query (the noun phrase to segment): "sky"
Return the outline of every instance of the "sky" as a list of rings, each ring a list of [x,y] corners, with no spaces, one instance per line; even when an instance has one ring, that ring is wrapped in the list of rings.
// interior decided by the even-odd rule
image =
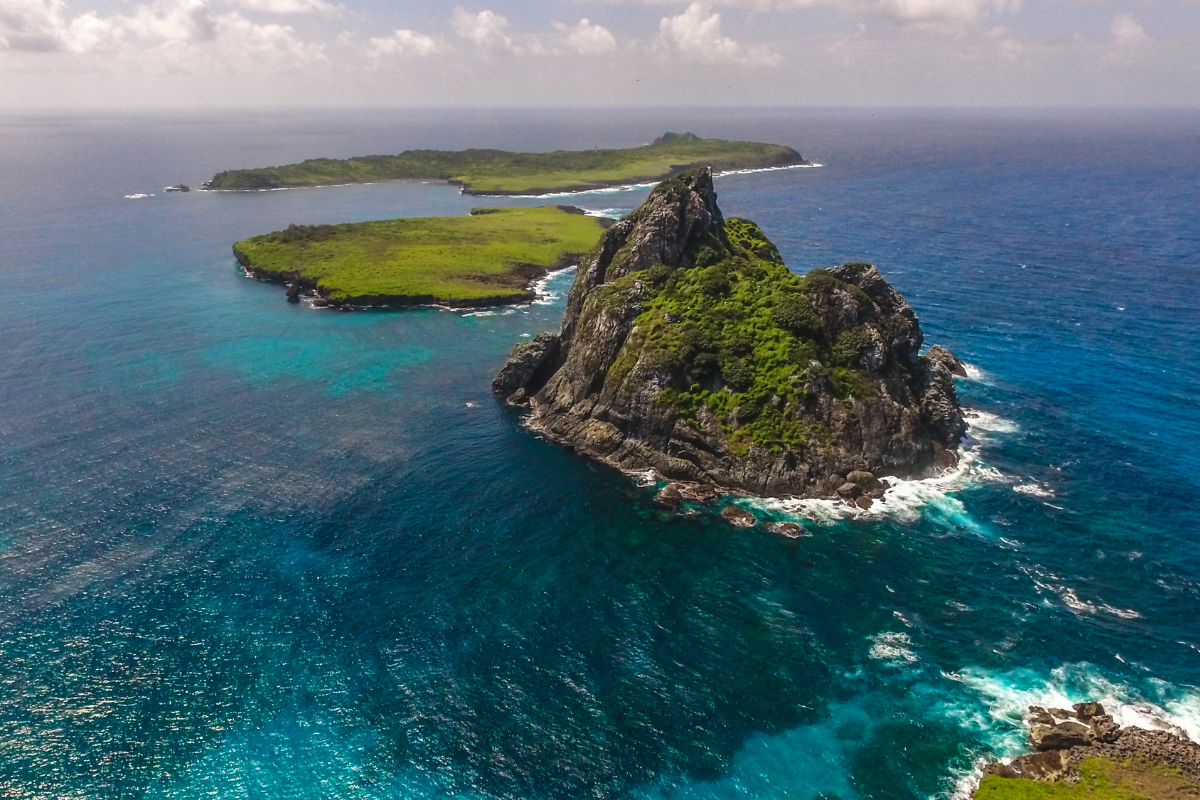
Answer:
[[[383,107],[810,106],[871,107],[1200,107],[1200,0],[589,0],[473,0],[459,5],[416,0],[0,0],[0,109],[77,108]]]

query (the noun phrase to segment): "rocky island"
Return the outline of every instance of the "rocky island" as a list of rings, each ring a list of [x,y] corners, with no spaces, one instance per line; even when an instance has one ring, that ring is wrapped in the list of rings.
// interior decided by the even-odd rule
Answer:
[[[257,190],[408,179],[446,181],[460,186],[465,194],[492,195],[535,194],[588,190],[660,180],[701,165],[721,171],[809,165],[799,152],[781,145],[698,138],[693,134],[668,133],[648,145],[634,148],[522,153],[485,149],[459,151],[411,150],[397,155],[369,156],[346,159],[312,159],[292,165],[221,172],[201,188],[212,190]]]
[[[334,225],[293,225],[284,230],[234,243],[234,256],[248,276],[286,285],[289,301],[306,297],[313,305],[349,309],[356,306],[398,307],[435,304],[461,308],[528,302],[536,298],[531,285],[553,269],[572,265],[597,242],[609,220],[593,217],[572,206],[530,208],[476,208],[469,216],[416,218]]]
[[[1076,703],[1071,710],[1030,706],[1026,721],[1030,724],[1029,740],[1034,753],[1016,758],[1009,763],[988,764],[974,796],[977,800],[1027,800],[1085,798],[1096,800],[1181,800],[1200,797],[1200,746],[1190,741],[1183,730],[1151,730],[1119,726],[1099,702]]]
[[[885,490],[877,475],[924,476],[955,463],[958,444],[966,429],[950,370],[962,365],[944,348],[931,357],[920,355],[923,336],[915,313],[872,265],[856,263],[796,276],[785,267],[778,251],[754,222],[722,217],[709,169],[686,172],[657,186],[643,205],[609,229],[578,268],[560,332],[544,332],[515,348],[492,385],[511,404],[529,406],[529,426],[554,440],[625,471],[651,471],[686,488],[705,487],[777,496],[840,497],[866,508]]]

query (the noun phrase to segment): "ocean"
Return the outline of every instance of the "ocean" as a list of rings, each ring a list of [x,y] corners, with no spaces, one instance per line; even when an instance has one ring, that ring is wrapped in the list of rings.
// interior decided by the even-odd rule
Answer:
[[[339,112],[0,116],[0,644],[0,795],[13,798],[329,798],[731,800],[738,798],[963,798],[982,760],[1022,753],[1024,706],[1100,699],[1126,722],[1178,726],[1200,741],[1200,370],[1200,114],[1181,112],[683,110]],[[978,368],[957,386],[973,422],[962,469],[940,480],[902,484],[886,511],[851,517],[830,504],[738,500],[761,518],[801,521],[803,539],[727,527],[714,508],[688,518],[655,509],[652,488],[533,436],[488,384],[514,342],[559,323],[571,273],[551,277],[539,304],[470,314],[431,309],[341,314],[286,303],[281,288],[243,278],[229,251],[233,241],[293,224],[461,214],[480,204],[567,202],[614,216],[635,208],[646,189],[537,200],[466,198],[447,185],[403,183],[252,193],[163,193],[169,183],[197,184],[221,169],[426,147],[567,148],[640,145],[668,130],[790,144],[823,166],[718,178],[722,210],[759,221],[794,271],[871,260],[912,304],[927,336]]]

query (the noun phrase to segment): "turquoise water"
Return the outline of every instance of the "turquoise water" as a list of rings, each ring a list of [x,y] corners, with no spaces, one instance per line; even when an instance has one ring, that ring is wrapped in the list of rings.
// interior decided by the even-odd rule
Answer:
[[[1128,719],[1173,721],[1200,738],[1200,555],[1195,517],[1200,468],[1200,312],[1200,117],[822,113],[376,114],[0,119],[0,260],[5,290],[0,359],[0,793],[13,797],[766,798],[945,798],[967,783],[977,759],[1017,752],[1024,704],[1108,697]],[[847,260],[873,260],[919,312],[926,333],[981,369],[958,388],[975,412],[970,467],[940,483],[907,485],[891,513],[845,519],[825,508],[746,502],[761,515],[802,520],[808,535],[796,541],[654,510],[645,487],[530,435],[487,385],[514,341],[558,323],[570,274],[551,279],[549,302],[480,316],[430,310],[341,314],[288,305],[279,289],[242,278],[228,250],[234,240],[290,224],[464,212],[477,203],[444,186],[397,184],[249,194],[162,194],[162,185],[198,181],[225,167],[428,146],[564,147],[638,144],[668,129],[789,143],[825,166],[718,179],[723,210],[758,220],[798,272]],[[634,207],[645,191],[581,195],[572,202],[614,214]]]

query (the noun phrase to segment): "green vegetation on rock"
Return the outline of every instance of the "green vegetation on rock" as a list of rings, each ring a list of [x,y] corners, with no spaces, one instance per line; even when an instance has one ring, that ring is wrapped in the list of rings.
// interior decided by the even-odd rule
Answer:
[[[691,166],[705,165],[717,170],[732,170],[806,164],[802,156],[790,147],[759,143],[701,139],[691,134],[667,134],[648,145],[637,148],[523,153],[478,149],[461,151],[413,150],[394,155],[356,157],[348,159],[312,159],[296,164],[268,168],[229,170],[216,175],[206,188],[229,190],[244,190],[327,185],[402,179],[449,181],[463,186],[465,192],[477,194],[535,194],[592,189],[666,178]]]
[[[403,305],[415,302],[438,302],[462,305],[514,302],[530,298],[529,283],[545,274],[546,268],[573,254],[583,254],[595,245],[603,230],[600,221],[571,208],[541,207],[533,208],[476,209],[471,216],[416,218],[334,225],[298,226],[235,243],[234,254],[245,269],[256,277],[303,284],[331,303],[372,302],[383,305]]]
[[[603,288],[619,297],[625,287],[640,283],[648,294],[632,334],[643,346],[626,346],[622,357],[609,369],[609,379],[621,379],[641,357],[672,374],[674,383],[660,393],[658,400],[696,423],[699,410],[706,407],[719,420],[736,454],[745,452],[751,442],[768,449],[801,448],[811,439],[820,440],[828,435],[820,426],[810,426],[796,416],[783,413],[783,408],[804,406],[805,383],[814,378],[829,378],[843,398],[872,396],[877,389],[871,377],[857,368],[859,352],[871,342],[865,332],[855,329],[829,342],[811,298],[834,287],[862,296],[861,290],[818,268],[801,277],[789,271],[758,225],[748,220],[731,218],[724,225],[731,251],[715,241],[700,246],[694,269],[672,270],[658,266],[628,275]]]
[[[585,454],[627,471],[652,471],[666,478],[777,496],[839,496],[865,509],[886,489],[873,473],[882,469],[901,476],[928,474],[938,462],[948,464],[966,427],[946,366],[921,356],[922,333],[913,310],[871,264],[844,264],[798,276],[788,270],[760,227],[745,219],[725,219],[717,205],[711,170],[696,169],[662,182],[636,210],[612,226],[579,265],[559,333],[542,332],[538,347],[516,348],[492,384],[509,403],[531,406],[530,427]]]
[[[1136,759],[1118,761],[1108,758],[1095,757],[1083,760],[1078,766],[1080,781],[1076,784],[1060,782],[1042,782],[1017,778],[1004,778],[993,775],[985,776],[975,794],[976,800],[1178,800],[1200,796],[1200,788],[1190,781],[1178,770],[1158,762]]]

